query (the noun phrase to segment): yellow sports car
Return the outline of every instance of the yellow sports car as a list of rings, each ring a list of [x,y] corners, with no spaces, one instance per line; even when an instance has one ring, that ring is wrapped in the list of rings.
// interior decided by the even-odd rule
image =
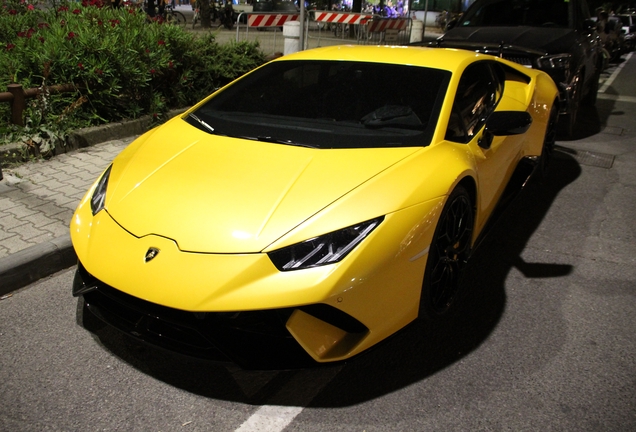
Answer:
[[[69,228],[79,262],[72,294],[80,297],[82,320],[95,317],[143,341],[188,354],[215,359],[228,359],[246,367],[288,367],[349,359],[378,343],[419,317],[435,320],[448,312],[456,299],[464,266],[495,211],[536,172],[542,171],[554,144],[558,91],[548,75],[498,58],[462,50],[414,47],[338,46],[300,52],[272,61],[229,84],[184,113],[138,138],[115,159],[82,199]]]

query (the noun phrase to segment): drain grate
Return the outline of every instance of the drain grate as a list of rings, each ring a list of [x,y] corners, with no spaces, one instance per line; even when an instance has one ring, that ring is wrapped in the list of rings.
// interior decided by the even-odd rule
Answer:
[[[608,169],[612,168],[615,156],[613,155],[583,150],[578,150],[557,146],[557,150],[569,154],[581,165],[590,166]]]

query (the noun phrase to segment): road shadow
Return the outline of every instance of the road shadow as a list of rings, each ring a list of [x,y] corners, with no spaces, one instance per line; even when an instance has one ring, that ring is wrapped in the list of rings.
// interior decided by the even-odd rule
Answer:
[[[315,381],[325,380],[324,387],[311,402],[311,407],[343,407],[355,405],[389,394],[423,380],[463,359],[486,341],[499,323],[506,308],[505,284],[511,270],[516,269],[527,279],[560,277],[572,272],[572,266],[561,263],[543,263],[527,262],[522,257],[526,245],[541,223],[558,194],[578,177],[581,171],[579,164],[569,154],[556,152],[547,176],[542,182],[532,181],[507,210],[474,254],[466,272],[463,297],[453,315],[444,321],[432,323],[417,321],[367,352],[346,362],[302,371],[244,371],[235,366],[190,358],[143,344],[110,328],[99,329],[94,335],[102,347],[143,373],[188,392],[209,398],[255,405],[272,404],[272,397],[278,405],[299,406],[298,394],[306,393],[308,382],[294,378],[301,373]],[[549,317],[558,322],[558,316]]]

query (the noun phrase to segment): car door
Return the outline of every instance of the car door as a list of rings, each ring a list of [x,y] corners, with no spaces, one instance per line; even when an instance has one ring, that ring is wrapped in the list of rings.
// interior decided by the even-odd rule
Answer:
[[[524,138],[524,135],[494,137],[488,133],[484,134],[485,123],[503,96],[505,80],[505,74],[501,66],[492,61],[480,61],[466,68],[460,80],[454,102],[445,138],[450,141],[466,144],[474,156],[476,168],[479,193],[477,207],[478,214],[476,229],[480,230],[499,199],[518,161]]]

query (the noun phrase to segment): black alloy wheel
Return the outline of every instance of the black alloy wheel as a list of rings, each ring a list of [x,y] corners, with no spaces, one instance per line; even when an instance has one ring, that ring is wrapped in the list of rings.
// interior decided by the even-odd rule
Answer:
[[[420,316],[432,320],[442,317],[450,310],[457,297],[460,287],[461,276],[471,252],[472,238],[474,222],[474,210],[469,194],[460,184],[451,193],[442,212],[429,250],[420,302]]]

